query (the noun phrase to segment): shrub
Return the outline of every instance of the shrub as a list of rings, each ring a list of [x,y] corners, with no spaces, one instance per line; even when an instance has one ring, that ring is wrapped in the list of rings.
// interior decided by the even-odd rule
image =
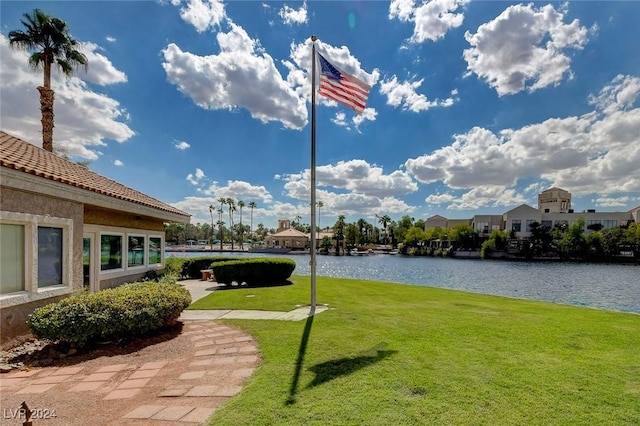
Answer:
[[[176,272],[180,278],[199,279],[202,275],[200,271],[205,269],[209,269],[212,263],[228,261],[238,259],[229,257],[218,256],[216,257],[204,257],[182,258],[173,257],[165,259],[165,269],[169,268],[171,270]]]
[[[278,258],[252,258],[222,262],[217,262],[210,265],[217,283],[231,284],[232,282],[243,283],[250,285],[270,285],[283,283],[290,277],[296,266],[295,261],[290,259]]]
[[[190,293],[183,287],[167,279],[160,283],[152,282],[126,284],[116,288],[101,291],[93,294],[83,293],[37,309],[29,318],[28,324],[34,336],[55,341],[73,342],[79,347],[90,345],[102,341],[116,340],[121,341],[143,336],[164,326],[173,325],[181,313],[191,302]]]
[[[481,246],[481,251],[480,255],[482,259],[489,258],[496,250],[496,240],[494,239],[489,239],[485,241],[484,241]]]
[[[169,257],[165,259],[165,266],[163,271],[170,273],[175,273],[178,277],[182,277],[183,273],[183,266],[185,262],[186,258]]]

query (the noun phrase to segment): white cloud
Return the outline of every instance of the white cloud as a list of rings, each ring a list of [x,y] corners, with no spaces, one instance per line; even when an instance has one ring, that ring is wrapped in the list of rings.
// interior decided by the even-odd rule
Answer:
[[[127,123],[128,113],[116,100],[105,95],[90,90],[79,77],[63,78],[55,67],[52,71],[52,88],[55,92],[54,112],[55,116],[54,145],[64,149],[70,156],[95,161],[101,154],[98,147],[106,146],[106,139],[125,142],[135,134]],[[34,72],[27,67],[28,52],[12,50],[6,37],[0,33],[0,90],[2,94],[0,98],[0,109],[2,113],[2,128],[9,133],[39,146],[42,144],[39,97],[36,87],[42,84],[42,71]],[[97,81],[112,82],[117,74],[107,68],[106,60],[94,69],[94,77]],[[100,69],[108,75],[99,76]]]
[[[199,185],[201,180],[205,177],[205,174],[201,169],[197,168],[194,174],[191,174],[191,173],[187,175],[186,180],[195,186]]]
[[[367,108],[360,114],[356,114],[348,118],[346,113],[341,111],[336,113],[334,117],[330,120],[339,127],[343,127],[348,130],[355,130],[360,132],[360,125],[366,121],[375,121],[377,117],[377,111],[373,108]]]
[[[337,189],[347,190],[353,193],[377,197],[384,197],[412,193],[418,189],[416,182],[412,180],[407,172],[396,170],[389,174],[385,174],[380,166],[371,165],[364,160],[356,159],[347,161],[341,161],[333,165],[316,166],[317,188],[330,187]],[[287,183],[285,187],[293,198],[308,198],[309,190],[309,169],[302,173],[294,175],[289,175]]]
[[[396,18],[404,22],[415,22],[414,31],[410,41],[416,43],[420,43],[426,40],[434,41],[444,37],[449,30],[461,26],[464,20],[464,14],[455,12],[469,2],[469,0],[432,0],[420,2],[420,5],[416,5],[414,0],[392,0],[389,9],[389,19]]]
[[[115,160],[113,163],[114,165],[119,167],[124,166],[124,163],[123,162],[119,160]]]
[[[567,73],[571,79],[570,64],[571,60],[563,51],[569,48],[580,49],[587,43],[587,29],[581,26],[577,19],[568,24],[563,23],[564,11],[556,11],[551,4],[536,9],[532,4],[519,4],[510,6],[492,21],[479,26],[475,34],[465,32],[465,38],[472,47],[465,50],[463,55],[468,65],[469,74],[474,73],[494,88],[500,96],[518,93],[526,89],[531,92],[555,84],[559,84]]]
[[[477,210],[483,208],[490,207],[513,206],[527,203],[528,199],[517,193],[515,189],[497,185],[482,185],[474,188],[463,194],[450,203],[447,208],[451,210]]]
[[[419,94],[415,91],[422,85],[424,79],[417,81],[409,81],[399,82],[395,74],[391,79],[380,82],[380,93],[387,96],[387,104],[396,107],[401,107],[402,110],[416,112],[425,111],[435,107],[447,107],[453,105],[456,99],[452,98],[448,98],[444,100],[429,101],[424,94]],[[458,94],[455,90],[452,94]]]
[[[417,191],[417,185],[406,172],[396,170],[389,174],[384,174],[383,169],[374,165],[370,165],[364,160],[355,159],[347,161],[342,161],[332,165],[317,166],[316,171],[317,187],[316,192],[318,200],[324,202],[323,212],[335,216],[342,214],[347,215],[355,214],[372,216],[376,213],[405,213],[414,211],[415,207],[408,205],[396,196]],[[275,178],[285,181],[284,187],[287,196],[294,199],[308,202],[310,198],[310,172],[308,169],[298,174],[279,175]]]
[[[283,19],[284,23],[288,25],[299,24],[303,24],[307,22],[307,6],[305,1],[301,7],[296,10],[285,4],[279,11],[279,16]]]
[[[600,197],[590,200],[598,207],[621,207],[625,206],[630,202],[635,200],[634,198],[627,196],[620,196],[616,197]]]
[[[226,17],[223,1],[214,0],[188,0],[185,7],[181,7],[180,12],[181,18],[186,22],[194,26],[197,32],[201,33],[209,29],[216,29]],[[177,1],[171,2],[175,6],[182,5],[183,2]]]
[[[430,195],[426,197],[425,202],[429,204],[435,205],[446,204],[453,202],[457,197],[454,195],[450,193],[446,193],[442,194],[430,194]]]
[[[640,191],[640,175],[637,168],[640,163],[640,108],[631,108],[640,94],[637,79],[629,76],[618,76],[598,94],[590,97],[592,104],[605,107],[603,112],[595,111],[579,117],[556,118],[514,129],[505,129],[497,134],[487,129],[476,127],[464,134],[455,135],[453,143],[416,158],[409,159],[405,164],[407,170],[414,178],[423,183],[441,182],[453,189],[477,188],[465,194],[459,201],[452,202],[451,208],[469,208],[473,206],[491,205],[490,199],[505,200],[510,197],[515,200],[525,199],[511,192],[517,183],[524,179],[534,179],[547,182],[551,185],[570,189],[575,196],[593,193],[606,194]],[[435,203],[444,202],[442,198],[434,197],[426,201]],[[535,187],[527,187],[524,192],[528,192]],[[498,194],[508,194],[506,198]]]
[[[81,43],[80,50],[86,55],[88,62],[88,67],[86,72],[82,67],[77,70],[76,75],[84,80],[103,86],[111,84],[127,82],[127,77],[125,73],[115,68],[109,59],[98,51],[103,49],[94,43],[89,42]]]
[[[253,117],[265,123],[271,121],[280,121],[286,128],[301,129],[307,124],[307,109],[305,103],[281,76],[271,57],[263,51],[258,41],[251,39],[244,29],[232,23],[230,32],[218,32],[217,37],[221,52],[217,55],[199,56],[182,50],[175,44],[171,43],[163,50],[164,60],[162,65],[166,72],[168,80],[177,86],[178,90],[189,97],[200,107],[213,110],[243,108],[247,109]]]
[[[236,200],[242,199],[247,203],[251,201],[259,201],[266,204],[272,203],[273,197],[266,188],[264,185],[257,186],[248,182],[236,180],[232,181],[228,181],[226,186],[219,186],[217,182],[213,182],[208,189],[204,191],[205,194],[213,196],[216,200],[220,198],[232,198]]]
[[[186,150],[190,148],[191,147],[190,144],[185,141],[177,141],[174,143],[174,147],[179,150]]]
[[[597,96],[593,95],[589,98],[589,102],[594,105],[600,110],[605,113],[611,113],[620,110],[626,110],[633,106],[640,94],[640,77],[617,75],[609,85],[605,86]]]
[[[425,200],[426,203],[437,206],[446,205],[447,209],[460,211],[467,210],[476,210],[489,207],[499,207],[524,204],[529,200],[517,193],[515,189],[497,185],[483,185],[472,189],[459,195],[448,192],[443,194],[431,194]]]

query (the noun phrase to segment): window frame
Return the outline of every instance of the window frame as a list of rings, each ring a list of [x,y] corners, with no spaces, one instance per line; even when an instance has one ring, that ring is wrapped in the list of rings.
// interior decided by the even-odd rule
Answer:
[[[96,245],[93,252],[97,262],[96,283],[107,280],[119,279],[124,276],[144,273],[148,271],[161,269],[165,263],[165,234],[156,230],[148,230],[133,228],[110,226],[104,226],[92,224],[85,224],[84,229],[84,233],[95,233]],[[122,263],[121,268],[108,269],[104,270],[101,268],[102,258],[101,244],[103,235],[118,236],[122,238]],[[145,237],[145,243],[144,248],[145,252],[145,265],[128,266],[128,246],[130,237]],[[152,238],[160,240],[160,263],[151,263],[149,254],[150,248],[150,242]]]
[[[24,259],[25,263],[24,274],[24,290],[0,295],[0,307],[2,308],[26,303],[47,298],[73,293],[73,260],[74,244],[73,240],[74,230],[73,219],[69,218],[52,217],[48,215],[41,215],[0,211],[0,221],[4,224],[24,225]],[[38,282],[38,227],[62,228],[62,280],[61,284],[39,287]]]
[[[22,238],[22,259],[21,257],[22,265],[22,271],[20,271],[22,275],[19,279],[21,281],[17,284],[18,290],[12,291],[5,293],[0,293],[0,297],[20,293],[26,292],[27,280],[26,273],[28,265],[26,260],[27,258],[27,246],[26,237],[28,233],[27,226],[23,223],[14,223],[6,221],[2,221],[1,225],[7,225],[21,228],[21,233],[20,237]],[[0,263],[0,267],[4,268]]]
[[[147,267],[148,261],[147,255],[148,249],[148,235],[141,233],[126,233],[126,246],[127,260],[125,269],[130,270],[142,269]],[[129,264],[129,254],[131,250],[130,245],[130,238],[143,238],[142,251],[143,258],[142,260],[142,264]]]
[[[43,226],[43,224],[38,224],[36,230],[37,234],[36,239],[37,237],[38,255],[36,265],[38,277],[37,284],[39,289],[49,288],[52,287],[62,285],[64,281],[64,275],[66,270],[69,266],[65,264],[64,260],[65,256],[65,245],[64,243],[65,235],[66,237],[64,228],[56,226]],[[61,262],[60,267],[60,277],[62,282],[53,284],[44,284],[40,282],[41,267],[40,260],[40,229],[58,229],[61,231],[60,246],[60,254],[59,252]]]
[[[119,231],[105,231],[107,230],[99,232],[99,242],[98,246],[99,250],[99,270],[101,275],[107,273],[115,273],[122,272],[126,270],[125,265],[125,253],[127,253],[126,248],[125,237],[126,233]],[[120,266],[116,268],[103,269],[102,258],[102,240],[103,236],[121,237],[121,259]]]
[[[516,232],[522,232],[522,220],[520,219],[512,219],[511,222],[511,231]],[[516,226],[517,224],[517,228],[516,230]]]
[[[164,265],[164,236],[157,234],[146,234],[146,256],[147,268],[160,266]],[[160,258],[160,262],[156,262],[152,263],[151,248],[151,239],[159,239]]]

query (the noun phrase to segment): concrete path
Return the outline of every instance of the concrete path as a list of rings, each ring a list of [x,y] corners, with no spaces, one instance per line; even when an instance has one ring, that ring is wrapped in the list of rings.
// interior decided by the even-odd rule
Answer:
[[[181,313],[180,320],[205,320],[230,319],[280,320],[299,321],[307,318],[312,315],[318,314],[326,311],[329,307],[322,305],[317,305],[313,314],[310,306],[299,307],[289,312],[275,311],[249,310],[186,310]],[[209,281],[195,280],[184,280],[179,283],[188,289],[192,296],[192,301],[195,301],[208,295],[219,287],[217,283]]]

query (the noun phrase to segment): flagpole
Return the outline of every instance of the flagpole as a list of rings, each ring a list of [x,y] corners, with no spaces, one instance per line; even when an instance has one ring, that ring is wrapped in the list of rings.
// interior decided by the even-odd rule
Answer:
[[[312,73],[311,78],[312,82],[311,105],[311,155],[310,178],[311,206],[311,236],[310,259],[311,287],[311,302],[310,315],[315,314],[316,304],[316,151],[316,108],[315,95],[316,63],[315,42],[317,39],[315,35],[311,35],[312,47]]]

